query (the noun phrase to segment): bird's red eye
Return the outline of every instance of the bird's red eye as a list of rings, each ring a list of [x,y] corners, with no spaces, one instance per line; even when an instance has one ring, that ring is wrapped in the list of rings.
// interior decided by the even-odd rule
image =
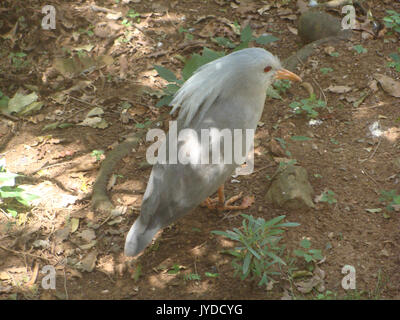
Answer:
[[[264,68],[264,72],[268,72],[271,71],[272,67],[270,66],[268,66]]]

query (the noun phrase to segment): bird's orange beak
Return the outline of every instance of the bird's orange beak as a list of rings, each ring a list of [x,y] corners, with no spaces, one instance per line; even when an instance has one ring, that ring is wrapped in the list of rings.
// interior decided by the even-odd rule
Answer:
[[[294,73],[289,71],[290,70],[283,69],[281,69],[277,71],[275,75],[276,78],[282,80],[280,79],[285,79],[295,81],[300,81],[301,83],[302,79],[299,76]]]

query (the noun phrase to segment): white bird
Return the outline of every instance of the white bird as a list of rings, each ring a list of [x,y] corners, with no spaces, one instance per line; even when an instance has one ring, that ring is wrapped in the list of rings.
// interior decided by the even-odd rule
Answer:
[[[177,127],[178,133],[185,129],[190,129],[198,135],[184,135],[182,140],[178,143],[177,152],[186,155],[192,160],[188,163],[165,164],[156,163],[153,167],[143,199],[140,215],[132,226],[127,236],[125,244],[125,256],[135,256],[144,250],[159,230],[167,226],[192,210],[208,197],[217,191],[231,175],[241,163],[225,163],[231,154],[227,154],[219,144],[223,138],[217,134],[224,129],[242,129],[242,152],[246,155],[252,146],[245,143],[245,130],[250,128],[254,132],[261,117],[264,107],[267,89],[275,79],[286,79],[301,81],[300,77],[289,71],[282,68],[279,59],[266,50],[259,48],[249,48],[235,52],[211,62],[198,69],[193,76],[188,79],[176,94],[171,104],[173,108],[171,113],[180,108]],[[204,151],[215,150],[221,150],[222,156],[219,163],[204,164],[197,162]],[[212,133],[208,144],[200,143],[201,129],[207,129]],[[164,150],[167,155],[172,147],[168,143],[169,132],[160,150]],[[220,200],[223,201],[223,190],[221,187],[219,191]]]

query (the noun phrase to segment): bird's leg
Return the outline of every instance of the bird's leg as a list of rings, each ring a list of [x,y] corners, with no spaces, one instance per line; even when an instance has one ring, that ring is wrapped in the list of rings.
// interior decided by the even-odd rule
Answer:
[[[254,201],[254,196],[246,196],[242,201],[241,205],[238,206],[230,205],[243,197],[243,192],[241,192],[237,195],[236,195],[225,201],[224,188],[223,184],[218,190],[218,198],[214,199],[207,198],[200,206],[206,207],[210,210],[218,210],[219,212],[231,210],[242,210],[246,209],[250,207]]]

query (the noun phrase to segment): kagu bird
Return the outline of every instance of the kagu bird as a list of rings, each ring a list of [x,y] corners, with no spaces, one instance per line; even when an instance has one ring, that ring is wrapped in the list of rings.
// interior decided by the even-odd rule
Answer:
[[[251,48],[237,51],[207,64],[198,69],[192,77],[188,79],[176,94],[171,104],[173,108],[171,113],[180,108],[177,126],[178,133],[184,129],[190,129],[200,136],[202,129],[208,129],[212,132],[225,129],[241,129],[243,133],[248,129],[255,130],[263,112],[267,89],[275,79],[286,79],[301,81],[300,77],[289,71],[282,68],[279,59],[264,49],[258,48]],[[219,163],[212,162],[208,164],[192,162],[184,163],[156,163],[153,167],[144,196],[140,215],[131,228],[127,236],[125,246],[125,255],[134,256],[143,251],[158,231],[188,213],[216,191],[230,176],[241,163],[225,163],[222,159],[229,158],[225,150],[216,148],[223,153]],[[220,143],[221,136],[211,134],[209,143],[201,144],[191,135],[184,135],[177,145],[177,152],[185,154],[191,158],[199,158],[204,149],[211,149]],[[167,143],[171,129],[163,143],[164,150],[167,155],[172,147]],[[248,153],[252,146],[245,143],[243,138],[242,152]],[[223,188],[219,188],[220,200],[223,201]],[[222,202],[219,209],[224,209]]]

